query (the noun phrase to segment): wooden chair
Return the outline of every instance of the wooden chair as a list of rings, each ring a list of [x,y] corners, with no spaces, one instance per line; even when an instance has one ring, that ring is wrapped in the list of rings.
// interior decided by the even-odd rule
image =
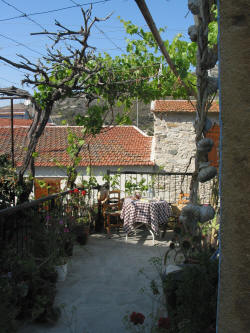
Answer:
[[[104,223],[104,227],[107,231],[108,234],[110,234],[111,228],[117,228],[117,231],[121,226],[122,228],[123,224],[120,218],[121,211],[122,205],[122,201],[120,198],[120,191],[118,190],[112,190],[114,191],[109,191],[109,195],[107,199],[103,204],[103,211]]]
[[[181,213],[182,208],[188,204],[189,202],[189,195],[190,194],[181,192],[177,200],[177,203],[175,203],[171,204],[172,214],[169,219],[168,226],[171,228],[169,229],[174,229],[175,226],[179,225],[179,217]]]

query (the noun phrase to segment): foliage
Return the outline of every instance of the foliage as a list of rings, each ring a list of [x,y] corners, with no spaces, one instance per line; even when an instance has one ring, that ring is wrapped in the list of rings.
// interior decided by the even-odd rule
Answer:
[[[112,190],[119,189],[120,185],[120,179],[121,175],[120,173],[121,169],[119,168],[118,168],[116,173],[113,175],[108,174],[104,174],[102,177],[102,180],[106,182]]]
[[[15,332],[17,320],[21,320],[40,321],[54,323],[58,318],[60,311],[53,306],[56,291],[55,282],[56,284],[57,275],[52,264],[46,261],[38,262],[33,256],[25,257],[17,256],[11,249],[6,249],[1,255],[1,263],[3,263],[0,277],[1,311],[1,318],[0,325],[2,333]]]
[[[26,289],[22,296],[19,300],[21,309],[18,317],[23,320],[24,319],[49,322],[52,323],[58,319],[59,314],[58,310],[53,307],[53,305],[56,293],[56,288],[55,284],[57,276],[53,267],[50,263],[42,263],[41,265],[37,265],[34,258],[31,257],[27,258],[18,258],[12,273],[16,284],[20,283],[24,285]]]
[[[19,311],[18,300],[16,292],[16,289],[12,282],[10,278],[10,274],[1,275],[0,278],[0,300],[1,298],[0,307],[0,331],[3,333],[13,332],[12,333],[16,332],[17,328],[17,324],[16,317]]]
[[[176,261],[178,256],[182,256],[186,263],[195,261],[199,261],[203,255],[207,256],[211,256],[215,251],[217,244],[211,244],[208,240],[208,233],[216,226],[210,221],[206,223],[196,223],[195,229],[192,233],[188,230],[187,230],[183,224],[176,225],[174,229],[174,233],[171,244],[169,249],[166,253],[164,259],[164,263],[166,264],[171,256],[175,253]]]
[[[0,209],[6,208],[14,204],[15,204],[15,197],[21,190],[20,186],[18,186],[17,181],[18,179],[17,174],[15,168],[12,168],[10,160],[8,156],[9,155],[0,155]]]
[[[156,315],[151,313],[148,317],[145,317],[143,313],[137,312],[133,312],[125,315],[123,319],[123,322],[125,329],[131,332],[138,333],[175,333],[171,328],[170,321],[169,317],[165,316],[160,317]],[[145,323],[145,319],[151,320],[151,324],[147,323]]]
[[[84,130],[85,133],[95,135],[99,133],[102,128],[103,124],[103,121],[104,117],[108,110],[108,108],[106,105],[102,106],[98,105],[93,105],[88,108],[86,114],[82,117],[79,113],[75,118],[76,124],[79,126],[83,126]]]
[[[148,190],[149,188],[149,184],[146,184],[146,180],[145,178],[141,178],[139,182],[137,182],[137,178],[135,177],[132,179],[126,180],[125,183],[125,192],[129,194],[130,196],[133,192],[138,191],[140,191],[142,193]]]
[[[217,20],[218,16],[218,10],[216,5],[213,5],[211,8],[211,12],[214,18],[208,25],[208,44],[210,48],[217,44],[218,40],[217,41],[218,33],[218,24]]]
[[[186,333],[215,332],[216,315],[218,276],[218,262],[209,260],[208,258],[204,258],[200,265],[192,265],[184,266],[182,270],[168,274],[164,280],[164,289],[166,297],[166,304],[173,332]]]
[[[128,21],[121,20],[129,37],[133,37],[133,39],[127,38],[127,53],[113,58],[106,53],[99,55],[98,60],[103,66],[98,75],[102,82],[105,82],[104,86],[94,87],[97,94],[111,105],[124,105],[126,110],[130,108],[132,100],[137,98],[147,103],[152,100],[165,98],[167,96],[172,96],[175,98],[186,98],[187,94],[169,68],[165,62],[164,57],[159,54],[158,47],[151,32],[146,32],[141,28]],[[196,44],[181,40],[182,35],[178,34],[171,43],[167,40],[164,42],[172,58],[180,73],[181,78],[191,84],[195,84],[195,77],[192,73],[192,66],[195,66],[195,62]],[[160,30],[163,34],[167,29],[161,28]]]

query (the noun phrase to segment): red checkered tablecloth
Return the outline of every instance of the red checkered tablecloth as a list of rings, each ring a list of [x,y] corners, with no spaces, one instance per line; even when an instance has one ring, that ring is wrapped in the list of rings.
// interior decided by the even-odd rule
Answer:
[[[135,201],[131,200],[131,201],[126,200],[124,203],[121,213],[121,217],[124,221],[124,229],[126,233],[129,233],[135,229],[135,223],[144,223],[148,225],[157,236],[159,233],[159,226],[162,224],[167,223],[168,219],[171,214],[171,207],[167,202],[163,200],[159,201],[155,201],[145,202],[139,200]]]

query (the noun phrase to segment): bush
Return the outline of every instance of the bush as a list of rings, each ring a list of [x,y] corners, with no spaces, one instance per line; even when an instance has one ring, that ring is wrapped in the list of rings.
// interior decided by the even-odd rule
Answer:
[[[18,311],[17,300],[16,289],[12,282],[11,281],[10,277],[2,275],[0,278],[0,300],[1,298],[0,307],[0,332],[3,333],[11,333],[16,332],[17,328],[16,316],[17,316]]]
[[[215,327],[216,319],[217,296],[218,276],[218,261],[213,261],[207,260],[198,265],[185,265],[181,271],[173,272],[167,275],[164,279],[163,284],[166,297],[167,310],[169,315],[172,331],[180,333],[204,333]]]

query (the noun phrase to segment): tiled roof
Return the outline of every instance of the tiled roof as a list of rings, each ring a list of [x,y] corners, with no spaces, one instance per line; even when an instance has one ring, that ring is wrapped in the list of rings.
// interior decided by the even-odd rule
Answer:
[[[195,108],[194,107],[196,104],[196,100],[191,102],[195,105],[193,106],[188,100],[156,100],[152,102],[151,107],[151,111],[154,112],[195,112]],[[215,112],[215,113],[219,112],[219,105],[215,100],[212,104],[211,109],[210,107],[209,112]]]
[[[97,166],[150,165],[154,164],[150,159],[151,154],[152,138],[146,135],[133,126],[117,126],[115,127],[104,127],[98,135],[89,137],[85,139],[85,143],[80,154],[81,160],[78,166],[86,166],[90,165]],[[59,164],[65,166],[70,165],[70,159],[66,151],[68,145],[67,141],[68,129],[75,134],[80,137],[82,128],[78,126],[47,126],[43,134],[39,139],[36,151],[39,155],[35,159],[35,166],[46,167],[51,167]],[[17,127],[14,129],[15,153],[16,166],[20,166],[27,146],[27,127]],[[11,147],[10,132],[9,128],[0,127],[0,139],[3,144],[0,147],[0,154],[11,152]]]
[[[30,119],[13,119],[13,122],[14,126],[30,126],[32,124],[32,120]],[[11,119],[9,118],[0,118],[0,127],[10,127],[11,125]]]
[[[14,127],[23,127],[27,126],[30,127],[30,124],[31,126],[33,120],[31,119],[20,119],[14,118],[13,121]],[[11,125],[11,119],[9,118],[0,118],[0,127],[10,127]],[[52,126],[55,124],[51,123],[48,123],[47,126]]]

